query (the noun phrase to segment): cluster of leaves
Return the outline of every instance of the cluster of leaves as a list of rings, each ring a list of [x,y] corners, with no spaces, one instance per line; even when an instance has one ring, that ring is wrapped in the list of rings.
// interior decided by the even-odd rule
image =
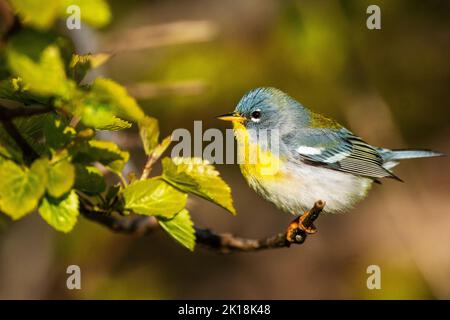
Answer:
[[[0,61],[7,67],[0,70],[0,110],[5,111],[40,108],[49,112],[26,117],[3,118],[0,127],[0,211],[16,220],[36,210],[49,225],[62,232],[70,232],[76,223],[78,215],[84,210],[103,215],[125,215],[136,214],[156,217],[162,228],[183,245],[192,250],[195,244],[195,231],[186,204],[188,193],[194,194],[216,203],[234,214],[230,188],[221,178],[213,166],[198,159],[172,159],[167,157],[162,160],[163,170],[162,175],[149,177],[150,166],[158,160],[170,144],[170,136],[159,142],[159,127],[156,119],[146,116],[134,98],[129,95],[124,87],[110,79],[98,78],[89,84],[83,83],[86,73],[109,59],[107,54],[77,55],[68,39],[54,33],[52,27],[58,17],[65,16],[65,5],[76,3],[82,8],[82,16],[89,25],[100,26],[108,22],[110,15],[107,4],[102,0],[82,1],[55,0],[46,2],[10,0],[10,2],[21,22],[21,28],[9,36],[6,45],[0,50]],[[121,174],[129,158],[129,153],[110,141],[96,139],[96,133],[101,130],[117,131],[130,128],[137,124],[148,162],[143,174],[139,177],[135,174],[126,178]],[[108,185],[105,179],[106,174],[116,175],[119,182]],[[23,139],[19,141],[7,128],[12,125]],[[25,147],[24,143],[33,151],[31,156]]]

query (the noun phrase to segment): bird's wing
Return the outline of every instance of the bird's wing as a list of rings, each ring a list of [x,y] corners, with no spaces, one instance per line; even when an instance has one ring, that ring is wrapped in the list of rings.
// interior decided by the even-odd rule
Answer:
[[[339,129],[319,129],[301,129],[283,136],[282,139],[290,154],[294,159],[309,163],[313,165],[319,165],[327,168],[374,179],[386,177],[389,177],[401,180],[383,166],[383,160],[376,148],[368,144],[345,128]]]

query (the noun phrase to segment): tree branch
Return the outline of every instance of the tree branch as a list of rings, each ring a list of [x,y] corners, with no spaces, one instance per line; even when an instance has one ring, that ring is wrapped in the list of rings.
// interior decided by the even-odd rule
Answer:
[[[156,230],[159,226],[156,218],[149,216],[133,216],[129,217],[119,216],[115,216],[111,214],[105,214],[91,210],[81,207],[80,212],[84,217],[90,220],[94,221],[107,227],[113,231],[119,233],[131,234],[140,235],[145,235],[150,233]]]
[[[144,167],[142,174],[140,178],[142,180],[147,179],[151,172],[152,168],[153,165],[158,158],[157,157],[156,158],[154,153],[153,153],[149,156],[148,157]]]
[[[318,200],[311,209],[290,223],[285,233],[280,233],[273,236],[260,239],[251,239],[238,237],[228,233],[216,233],[208,229],[203,229],[195,227],[196,235],[196,242],[204,247],[226,253],[239,251],[244,252],[258,251],[267,249],[288,248],[292,244],[303,244],[307,237],[312,232],[307,230],[315,228],[313,224],[320,214],[325,206],[325,202]],[[159,225],[155,217],[141,216],[118,216],[99,213],[83,207],[80,210],[81,214],[88,219],[103,225],[116,232],[129,234],[144,235],[148,234],[159,228]]]
[[[54,110],[53,109],[53,108],[43,105],[28,105],[30,106],[23,107],[11,108],[3,106],[0,106],[0,120],[2,121],[6,121],[11,120],[18,117],[25,117],[42,114],[48,113]]]

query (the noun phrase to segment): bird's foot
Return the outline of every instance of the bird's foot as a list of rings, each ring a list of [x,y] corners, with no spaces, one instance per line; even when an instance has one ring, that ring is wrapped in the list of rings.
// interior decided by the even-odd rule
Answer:
[[[308,235],[313,234],[317,232],[317,228],[315,227],[314,222],[318,217],[325,205],[325,202],[321,200],[318,200],[311,209],[295,219],[288,225],[286,233],[286,240],[291,243],[299,244],[303,243]]]

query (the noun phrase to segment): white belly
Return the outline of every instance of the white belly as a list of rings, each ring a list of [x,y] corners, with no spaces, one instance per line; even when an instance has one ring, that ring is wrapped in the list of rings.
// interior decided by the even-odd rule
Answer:
[[[343,213],[349,211],[355,204],[363,199],[366,195],[371,186],[373,181],[370,179],[320,167],[303,164],[285,162],[280,168],[282,178],[276,179],[262,179],[259,177],[244,174],[246,177],[250,186],[258,193],[281,209],[292,214],[299,215],[310,209],[317,200],[326,200],[325,213]]]

